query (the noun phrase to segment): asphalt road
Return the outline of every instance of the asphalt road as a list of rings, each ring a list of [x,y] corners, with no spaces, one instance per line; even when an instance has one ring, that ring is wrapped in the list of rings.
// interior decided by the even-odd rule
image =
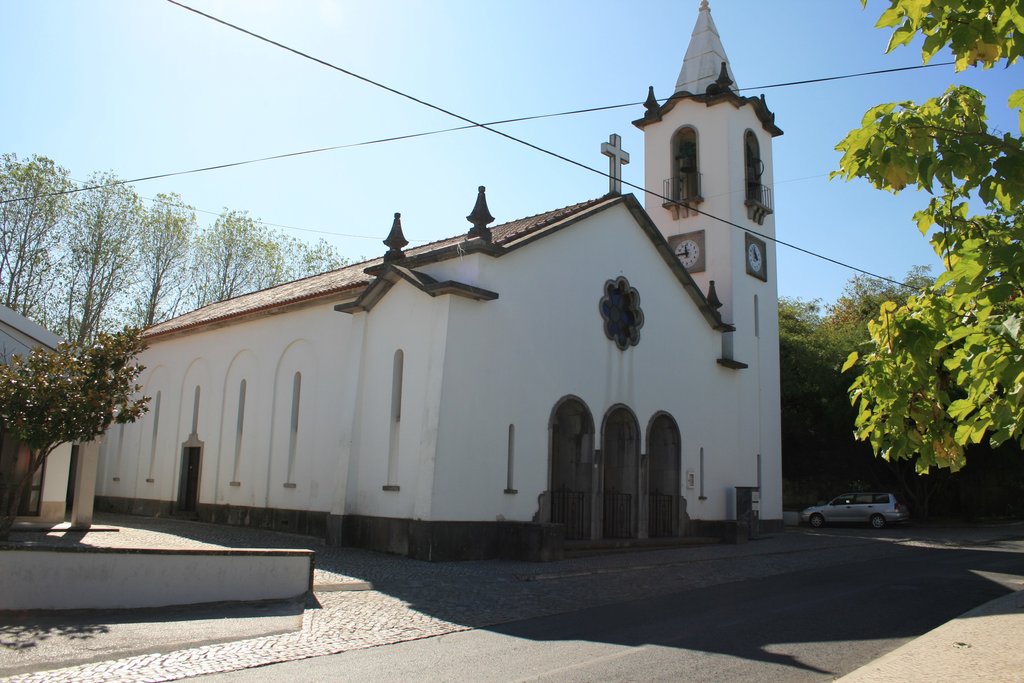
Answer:
[[[999,580],[1024,576],[1024,542],[1015,542],[1010,551],[907,548],[885,560],[858,561],[854,547],[849,562],[819,570],[802,571],[669,594],[448,635],[208,677],[211,681],[441,681],[660,681],[828,681],[845,674],[974,607],[1009,592]]]

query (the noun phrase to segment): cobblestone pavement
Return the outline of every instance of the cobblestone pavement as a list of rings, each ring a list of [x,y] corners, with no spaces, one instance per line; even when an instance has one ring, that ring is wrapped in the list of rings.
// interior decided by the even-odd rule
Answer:
[[[354,549],[327,547],[308,537],[184,521],[105,515],[96,521],[120,527],[120,532],[50,534],[45,542],[118,547],[271,547],[309,548],[317,552],[315,581],[317,603],[304,611],[301,629],[287,633],[148,654],[13,675],[8,681],[168,681],[209,673],[231,671],[439,635],[462,630],[735,581],[828,566],[848,561],[853,551],[859,561],[891,556],[907,546],[941,549],[998,545],[1001,539],[1024,537],[1024,524],[957,528],[898,528],[879,532],[860,529],[793,530],[740,545],[715,545],[632,552],[575,559],[546,564],[500,561],[430,563]],[[374,590],[334,592],[322,589],[368,581]]]

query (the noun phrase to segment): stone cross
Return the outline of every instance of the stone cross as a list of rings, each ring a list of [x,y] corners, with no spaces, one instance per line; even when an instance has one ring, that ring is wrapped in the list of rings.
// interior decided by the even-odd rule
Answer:
[[[621,194],[622,184],[622,169],[621,167],[629,163],[629,154],[622,149],[621,144],[621,137],[617,134],[610,134],[608,143],[602,143],[601,148],[601,153],[609,158],[609,194]]]

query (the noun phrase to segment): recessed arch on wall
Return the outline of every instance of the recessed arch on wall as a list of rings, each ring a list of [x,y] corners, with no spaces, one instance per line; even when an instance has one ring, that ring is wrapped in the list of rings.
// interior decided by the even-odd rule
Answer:
[[[275,367],[271,424],[267,465],[268,470],[267,487],[267,505],[272,507],[276,505],[287,506],[291,498],[280,498],[270,493],[271,481],[281,482],[275,485],[288,489],[297,489],[300,482],[307,482],[311,464],[308,457],[307,444],[311,435],[310,429],[302,430],[300,425],[307,423],[306,415],[315,402],[301,399],[301,395],[316,396],[318,364],[314,347],[307,339],[294,339],[282,352]]]
[[[250,349],[241,349],[234,355],[223,377],[221,417],[222,430],[218,453],[218,503],[222,497],[236,495],[223,490],[221,482],[228,480],[228,486],[238,489],[245,484],[248,496],[259,479],[252,456],[254,444],[259,443],[261,423],[258,412],[261,407],[261,376],[257,355]],[[231,501],[249,502],[249,498],[232,497]],[[256,420],[251,419],[253,415],[257,416]]]
[[[681,500],[681,437],[677,422],[672,415],[664,411],[659,411],[652,416],[647,427],[646,438],[648,461],[648,506],[647,532],[649,537],[661,537],[678,535]]]
[[[701,200],[700,167],[698,133],[695,127],[688,125],[676,130],[671,139],[671,180],[669,191],[666,196],[674,201],[689,203]]]
[[[550,522],[565,525],[567,540],[590,538],[592,534],[593,511],[596,495],[594,437],[594,423],[590,409],[580,397],[568,395],[559,399],[553,406],[549,420],[549,478]]]
[[[601,466],[603,487],[602,520],[602,535],[606,538],[627,538],[637,536],[640,505],[640,436],[639,423],[634,412],[627,406],[621,403],[610,406],[603,417],[601,431]]]

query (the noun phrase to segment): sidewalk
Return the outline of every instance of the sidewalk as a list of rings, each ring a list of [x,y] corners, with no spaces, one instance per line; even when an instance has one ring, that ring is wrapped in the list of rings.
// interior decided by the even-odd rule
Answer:
[[[314,587],[317,604],[213,607],[121,614],[21,615],[0,628],[0,675],[19,681],[61,681],[174,680],[205,673],[224,672],[405,641],[659,594],[668,586],[677,591],[843,563],[853,547],[859,559],[885,558],[898,545],[958,548],[1024,537],[1024,524],[980,528],[892,529],[883,535],[865,530],[791,531],[747,544],[691,547],[582,558],[547,564],[493,561],[434,564],[347,548],[327,547],[308,537],[241,528],[154,518],[103,516],[97,522],[121,528],[119,532],[88,533],[72,532],[32,536],[32,542],[71,543],[112,547],[307,547],[317,553]],[[985,669],[984,680],[1022,680],[1024,643],[1024,593],[993,602],[988,613],[960,618],[850,675],[853,681],[968,679],[963,675],[983,670],[969,658],[980,658],[999,669]],[[944,657],[912,654],[918,642],[934,651],[943,647]],[[999,678],[1011,670],[1016,678]],[[961,632],[939,632],[949,627]],[[13,539],[28,541],[28,534]]]
[[[976,681],[988,683],[1019,683],[1024,680],[1024,589],[980,606],[941,626],[840,679],[841,683],[895,683],[943,681]]]

